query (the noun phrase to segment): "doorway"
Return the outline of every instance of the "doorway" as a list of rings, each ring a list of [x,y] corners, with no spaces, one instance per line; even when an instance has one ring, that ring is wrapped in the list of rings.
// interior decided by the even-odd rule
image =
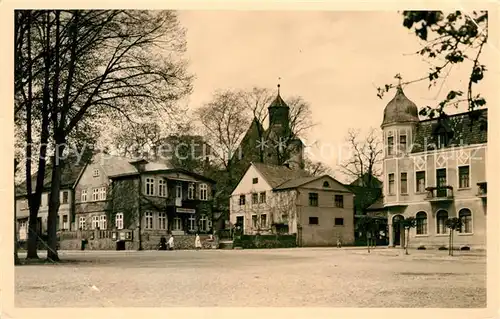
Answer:
[[[402,222],[405,218],[401,215],[394,215],[392,224],[393,230],[393,245],[396,246],[400,246],[404,244],[404,233],[403,229]]]

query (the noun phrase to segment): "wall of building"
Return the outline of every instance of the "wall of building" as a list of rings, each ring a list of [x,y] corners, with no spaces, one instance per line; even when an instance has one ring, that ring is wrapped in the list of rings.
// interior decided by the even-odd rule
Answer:
[[[332,188],[327,190],[322,187],[324,181],[320,179],[299,189],[297,208],[298,221],[301,227],[299,231],[299,244],[302,246],[335,246],[339,238],[344,245],[349,245],[354,243],[354,199],[353,194],[347,191],[344,187],[337,185],[330,180]],[[309,206],[309,192],[318,193],[318,206]],[[335,207],[335,195],[343,195],[343,208]],[[309,217],[318,217],[318,225],[313,225],[309,224]],[[335,225],[335,218],[343,218],[343,225]]]

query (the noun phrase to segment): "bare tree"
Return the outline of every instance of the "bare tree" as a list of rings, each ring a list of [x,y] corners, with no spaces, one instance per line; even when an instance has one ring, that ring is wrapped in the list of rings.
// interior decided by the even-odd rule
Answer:
[[[309,172],[312,176],[321,176],[326,174],[331,176],[334,177],[334,173],[332,169],[328,166],[322,162],[318,161],[314,161],[308,158],[307,157],[304,161],[305,165],[304,169]]]
[[[383,154],[382,143],[376,130],[372,128],[364,140],[360,136],[360,131],[358,130],[350,129],[346,138],[350,151],[349,157],[339,165],[342,172],[354,180],[360,178],[366,185],[362,186],[370,186],[372,181],[372,177],[380,176],[381,173],[380,166]]]
[[[15,108],[28,110],[35,99],[30,95],[32,74],[43,74],[40,79],[42,128],[38,177],[42,176],[45,163],[42,154],[47,143],[43,143],[44,137],[49,141],[48,131],[53,148],[51,188],[48,223],[49,243],[48,259],[57,260],[56,243],[56,218],[59,205],[60,180],[65,157],[68,152],[66,144],[76,129],[85,119],[105,115],[111,118],[119,116],[127,118],[132,114],[149,117],[156,112],[168,112],[175,108],[174,103],[191,91],[191,77],[186,72],[186,64],[179,56],[185,49],[185,32],[179,25],[175,12],[169,11],[82,10],[45,10],[33,28],[29,22],[26,33],[36,37],[37,46],[31,47],[28,39],[26,52],[28,63],[20,64],[30,71],[19,79],[20,92],[24,92],[24,87],[28,86],[27,98]],[[37,205],[30,205],[34,212],[30,222],[36,222]],[[42,56],[43,63],[34,63],[33,57]],[[43,73],[32,69],[36,67],[43,68]],[[39,177],[37,188],[43,184]],[[27,169],[27,178],[31,170]]]

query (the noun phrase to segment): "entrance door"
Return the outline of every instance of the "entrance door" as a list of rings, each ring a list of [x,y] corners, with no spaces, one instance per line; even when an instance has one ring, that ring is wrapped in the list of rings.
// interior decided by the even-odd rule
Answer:
[[[402,245],[402,241],[401,239],[404,234],[402,226],[402,222],[404,218],[404,217],[400,215],[396,215],[393,219],[393,223],[392,228],[393,226],[393,245],[396,246],[400,246]]]
[[[237,216],[236,219],[236,225],[240,227],[241,227],[241,232],[245,231],[244,230],[244,217],[242,216]]]
[[[446,170],[447,169],[443,168],[441,169],[437,169],[436,172],[436,179],[437,183],[436,184],[437,188],[437,192],[436,196],[439,197],[446,197],[447,195],[447,189],[443,187],[445,187],[447,182]]]

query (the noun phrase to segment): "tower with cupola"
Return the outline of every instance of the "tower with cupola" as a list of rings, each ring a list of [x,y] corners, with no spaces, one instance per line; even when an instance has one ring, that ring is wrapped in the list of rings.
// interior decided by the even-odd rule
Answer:
[[[395,96],[385,107],[383,121],[381,125],[383,133],[384,159],[383,167],[384,173],[384,201],[387,205],[392,203],[396,204],[402,201],[401,196],[410,193],[409,189],[414,174],[413,173],[414,168],[411,161],[405,160],[411,150],[412,145],[417,126],[419,122],[418,111],[416,104],[406,97],[401,86],[402,85],[398,85]]]

